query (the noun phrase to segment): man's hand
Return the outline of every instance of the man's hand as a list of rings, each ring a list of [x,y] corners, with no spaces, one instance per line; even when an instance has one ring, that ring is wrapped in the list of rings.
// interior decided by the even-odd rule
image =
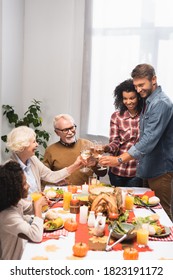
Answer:
[[[120,162],[118,160],[119,156],[124,164],[125,163],[133,159],[135,159],[127,152],[126,152],[122,154],[117,157],[113,156],[102,156],[99,161],[99,164],[103,166],[107,166],[114,167],[120,165]]]
[[[99,161],[99,164],[103,166],[108,166],[112,167],[120,165],[119,164],[117,158],[118,157],[112,156],[102,156]]]
[[[111,150],[110,146],[108,145],[107,145],[103,146],[103,148],[105,153],[109,153]]]
[[[87,164],[88,167],[96,166],[96,165],[98,161],[92,156],[90,156],[87,160],[86,164]]]

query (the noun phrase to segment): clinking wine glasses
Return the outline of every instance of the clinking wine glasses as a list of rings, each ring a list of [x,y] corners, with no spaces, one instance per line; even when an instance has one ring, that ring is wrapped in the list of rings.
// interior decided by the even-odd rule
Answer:
[[[103,141],[98,141],[94,140],[92,143],[90,150],[91,150],[91,154],[98,162],[99,160],[102,156],[104,152],[104,146],[102,142]],[[102,166],[98,164],[99,170],[104,170],[108,168],[106,166]]]

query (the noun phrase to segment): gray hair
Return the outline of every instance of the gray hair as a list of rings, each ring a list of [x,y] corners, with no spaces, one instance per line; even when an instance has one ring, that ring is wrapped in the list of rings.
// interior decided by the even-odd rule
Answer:
[[[68,114],[60,114],[56,116],[55,116],[53,121],[53,125],[55,129],[57,124],[57,123],[61,118],[67,120],[72,121],[70,122],[75,123],[73,117]]]
[[[27,147],[30,145],[32,139],[35,138],[36,138],[36,134],[34,130],[32,128],[25,126],[21,126],[14,128],[7,136],[7,141],[6,146],[13,152],[21,152]]]

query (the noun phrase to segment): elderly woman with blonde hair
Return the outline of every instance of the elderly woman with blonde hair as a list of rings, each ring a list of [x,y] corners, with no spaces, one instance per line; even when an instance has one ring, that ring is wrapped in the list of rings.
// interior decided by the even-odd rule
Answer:
[[[83,164],[81,157],[79,156],[74,163],[69,166],[57,171],[53,171],[48,168],[35,156],[35,152],[39,144],[36,141],[36,135],[33,129],[26,126],[20,126],[13,129],[7,136],[7,148],[12,151],[11,159],[15,160],[19,162],[24,172],[27,179],[27,183],[30,185],[29,192],[30,193],[37,191],[41,191],[41,180],[56,184],[67,177],[76,170],[80,168]]]

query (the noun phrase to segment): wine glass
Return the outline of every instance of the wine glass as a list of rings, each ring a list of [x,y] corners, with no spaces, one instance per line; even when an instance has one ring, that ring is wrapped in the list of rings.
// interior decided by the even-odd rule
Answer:
[[[92,155],[98,162],[99,160],[102,156],[104,152],[104,146],[102,142],[103,141],[95,141],[95,139],[92,143],[92,148],[90,148],[91,150]],[[107,169],[106,165],[105,167],[98,164],[99,170],[103,170]]]
[[[83,147],[81,151],[81,157],[86,161],[89,157],[90,159],[91,154],[91,150],[89,146],[87,145]],[[90,168],[85,165],[84,167],[79,170],[84,173],[85,173],[91,170]]]

